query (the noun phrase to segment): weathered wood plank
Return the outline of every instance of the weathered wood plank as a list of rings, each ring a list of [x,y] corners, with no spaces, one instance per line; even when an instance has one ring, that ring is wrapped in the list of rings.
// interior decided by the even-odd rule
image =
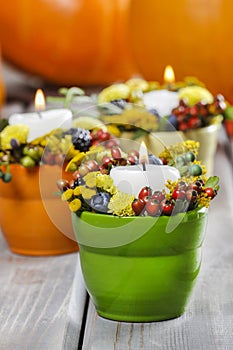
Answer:
[[[47,349],[52,350],[67,349],[72,350],[77,348],[80,327],[81,327],[84,301],[86,294],[82,285],[82,280],[78,281],[76,275],[75,282],[76,280],[75,288],[72,289],[75,272],[77,268],[77,253],[60,256],[50,257],[26,257],[13,254],[9,251],[1,235],[0,237],[0,337],[0,350],[22,350],[26,349],[43,350]],[[70,304],[72,293],[77,295]],[[80,286],[79,298],[77,291]]]
[[[232,166],[225,152],[224,138],[220,144],[215,158],[215,174],[221,177],[221,189],[217,198],[211,205],[207,232],[203,250],[203,262],[196,286],[186,312],[179,318],[163,322],[145,323],[127,323],[110,321],[97,316],[93,304],[90,302],[83,345],[82,350],[150,350],[154,349],[173,350],[201,350],[212,349],[231,350],[233,342],[233,302],[232,298],[233,282],[233,203],[232,199],[233,185]]]

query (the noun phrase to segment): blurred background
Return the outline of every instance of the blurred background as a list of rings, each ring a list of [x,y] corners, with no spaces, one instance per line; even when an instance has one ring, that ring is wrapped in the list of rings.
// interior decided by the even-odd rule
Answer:
[[[3,61],[3,76],[6,86],[6,96],[11,99],[18,98],[31,99],[30,91],[39,86],[54,89],[58,86],[79,86],[86,87],[101,86],[128,79],[134,76],[141,76],[148,80],[162,81],[164,67],[168,64],[172,65],[177,80],[181,80],[186,76],[195,76],[204,83],[213,94],[222,93],[229,102],[233,101],[233,75],[232,68],[233,58],[232,35],[233,31],[232,12],[232,3],[228,0],[181,0],[177,3],[166,0],[159,2],[152,0],[80,0],[1,0],[0,23],[0,42]]]

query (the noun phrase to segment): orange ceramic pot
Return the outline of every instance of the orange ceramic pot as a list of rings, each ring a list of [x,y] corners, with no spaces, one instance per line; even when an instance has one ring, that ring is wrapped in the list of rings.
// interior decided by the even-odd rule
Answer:
[[[11,183],[4,183],[0,180],[0,224],[2,232],[12,252],[25,255],[54,255],[75,252],[79,249],[74,237],[72,225],[69,210],[66,204],[62,202],[60,198],[55,195],[56,190],[56,182],[61,176],[61,169],[57,166],[44,165],[31,168],[25,168],[18,164],[14,164],[10,166],[12,177]]]

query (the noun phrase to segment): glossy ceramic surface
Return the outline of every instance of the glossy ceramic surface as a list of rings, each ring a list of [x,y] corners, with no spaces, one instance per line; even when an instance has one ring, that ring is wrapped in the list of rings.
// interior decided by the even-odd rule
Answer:
[[[207,176],[212,176],[214,167],[214,159],[216,152],[218,136],[218,133],[221,126],[221,123],[204,127],[196,129],[191,129],[184,132],[180,131],[172,132],[159,132],[153,133],[148,136],[147,142],[147,146],[153,154],[157,154],[164,150],[164,146],[170,145],[187,140],[191,140],[198,141],[200,144],[198,155],[198,159],[205,165],[208,170]]]
[[[200,268],[201,262],[201,248],[207,222],[207,210],[201,210],[177,215],[173,217],[161,217],[157,218],[149,217],[120,218],[109,215],[96,214],[84,212],[80,218],[73,214],[73,225],[80,248],[81,265],[86,285],[99,315],[114,320],[137,322],[145,322],[171,319],[179,316],[184,312]]]
[[[15,253],[26,255],[54,255],[74,252],[78,250],[78,246],[73,233],[72,223],[69,219],[70,213],[66,204],[61,201],[62,200],[53,193],[56,191],[56,180],[60,178],[59,175],[61,171],[57,166],[44,166],[41,170],[43,175],[40,178],[39,167],[27,169],[18,164],[12,164],[11,169],[12,179],[10,183],[4,183],[0,180],[0,223],[1,229],[10,249]],[[39,181],[46,178],[46,186]],[[60,229],[59,220],[63,223],[62,229]]]

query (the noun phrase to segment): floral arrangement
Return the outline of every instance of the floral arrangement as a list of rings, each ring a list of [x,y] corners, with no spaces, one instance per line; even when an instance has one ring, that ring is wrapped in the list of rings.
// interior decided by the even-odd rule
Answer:
[[[104,140],[111,140],[112,136],[106,129],[101,129],[89,131],[89,130],[78,127],[74,127],[68,130],[56,129],[49,133],[30,142],[27,141],[29,130],[27,126],[22,124],[14,125],[8,125],[8,121],[3,119],[0,124],[0,177],[3,182],[10,182],[12,178],[10,169],[12,164],[19,164],[26,168],[30,168],[42,164],[57,165],[61,166],[64,162],[68,162],[83,151],[85,152]]]
[[[229,104],[221,94],[212,95],[202,82],[193,77],[187,77],[183,81],[174,83],[169,85],[161,85],[157,82],[149,81],[139,78],[133,78],[123,83],[117,83],[106,87],[96,94],[93,93],[89,96],[81,89],[77,87],[59,89],[58,96],[51,96],[47,97],[47,101],[62,107],[70,108],[75,116],[76,114],[88,116],[105,123],[114,125],[118,128],[120,132],[129,131],[133,131],[136,138],[148,132],[163,131],[171,131],[178,130],[183,131],[195,129],[213,124],[220,124],[224,117],[224,112]],[[151,108],[146,105],[144,98],[148,93],[165,89],[169,91],[176,92],[178,96],[177,100],[177,104],[168,115],[160,115],[156,108]]]
[[[151,82],[138,78],[129,80],[124,83],[110,85],[102,90],[98,96],[97,101],[101,114],[100,118],[106,122],[119,124],[121,128],[129,130],[131,124],[131,129],[135,127],[149,131],[171,131],[178,130],[185,131],[190,129],[194,129],[210,125],[214,123],[221,123],[223,117],[222,115],[228,104],[220,93],[214,96],[205,88],[204,84],[195,78],[187,77],[183,82],[179,82],[169,85],[161,85],[156,82]],[[177,104],[168,115],[160,115],[156,109],[148,107],[145,102],[144,97],[147,93],[160,90],[164,88],[177,93],[179,102]],[[141,114],[142,118],[137,118]],[[151,99],[153,103],[153,95]]]
[[[72,159],[67,169],[71,168],[76,169],[73,173],[73,180],[69,181],[65,180],[59,180],[57,184],[60,191],[61,199],[68,202],[70,210],[78,215],[85,211],[108,214],[119,216],[156,216],[165,215],[167,216],[200,208],[209,206],[212,199],[216,196],[219,189],[219,180],[217,176],[207,178],[205,175],[206,171],[205,166],[195,159],[198,152],[199,143],[194,141],[189,140],[169,147],[164,149],[158,158],[152,155],[149,156],[150,163],[161,165],[166,164],[176,167],[180,171],[181,177],[175,182],[168,180],[164,189],[160,191],[153,191],[149,186],[144,186],[139,193],[137,199],[132,195],[121,192],[114,184],[113,180],[110,175],[111,169],[116,166],[129,165],[138,164],[138,151],[123,152],[118,145],[106,148],[102,145],[90,151],[81,153]]]

